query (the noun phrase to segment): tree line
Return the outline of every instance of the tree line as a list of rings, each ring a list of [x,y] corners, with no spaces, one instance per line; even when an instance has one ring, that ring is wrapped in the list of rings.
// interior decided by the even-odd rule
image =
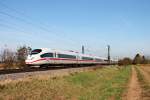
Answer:
[[[31,51],[31,47],[25,46],[26,45],[18,47],[16,51],[14,51],[8,48],[5,48],[1,51],[0,56],[0,61],[1,67],[6,69],[11,68],[22,68],[26,67],[25,60],[27,56],[30,52]]]
[[[145,57],[143,54],[143,56],[139,54],[136,54],[134,58],[132,59],[128,57],[126,57],[122,59],[121,58],[118,62],[119,65],[130,65],[135,64],[133,65],[140,64],[150,64],[150,59]]]

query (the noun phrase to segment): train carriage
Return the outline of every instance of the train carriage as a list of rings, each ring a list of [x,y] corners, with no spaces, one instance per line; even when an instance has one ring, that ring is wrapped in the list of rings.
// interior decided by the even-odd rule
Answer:
[[[41,66],[45,65],[43,66],[58,65],[81,65],[86,64],[84,65],[89,64],[103,64],[108,62],[103,58],[95,56],[85,54],[81,54],[77,52],[71,51],[66,51],[56,50],[45,48],[41,48],[43,49],[36,49],[32,51],[31,52],[28,56],[25,62],[26,62],[27,65],[32,66]]]

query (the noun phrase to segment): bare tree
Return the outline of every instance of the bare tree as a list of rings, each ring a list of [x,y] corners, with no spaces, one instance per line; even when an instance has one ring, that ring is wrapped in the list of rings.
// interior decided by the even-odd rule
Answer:
[[[31,49],[31,48],[24,45],[25,46],[20,46],[17,51],[17,61],[18,65],[20,68],[25,67],[25,60],[28,54],[30,53]]]
[[[7,69],[7,68],[11,68],[15,66],[12,65],[14,64],[15,56],[15,52],[14,52],[7,48],[6,48],[2,51],[1,58],[1,62],[4,63],[5,66],[3,67]]]

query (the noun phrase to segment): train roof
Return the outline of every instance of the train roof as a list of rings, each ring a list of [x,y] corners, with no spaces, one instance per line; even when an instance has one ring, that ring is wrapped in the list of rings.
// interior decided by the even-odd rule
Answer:
[[[38,49],[42,49],[43,52],[55,52],[65,54],[75,55],[78,54],[81,56],[87,57],[91,57],[99,59],[106,59],[106,58],[93,55],[89,54],[83,54],[75,51],[69,50],[60,50],[56,49],[44,48],[40,48]]]
[[[55,49],[43,48],[39,48],[42,49],[43,52],[54,52],[66,54],[70,54],[74,55],[78,53],[78,52],[73,51],[69,50],[61,50]]]

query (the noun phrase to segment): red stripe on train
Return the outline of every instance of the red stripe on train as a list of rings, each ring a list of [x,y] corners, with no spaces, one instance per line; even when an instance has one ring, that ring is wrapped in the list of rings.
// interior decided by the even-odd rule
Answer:
[[[31,62],[27,62],[27,63],[31,63],[40,61],[45,60],[62,60],[75,61],[79,61],[92,62],[96,62],[98,61],[90,60],[82,60],[70,59],[58,58],[41,58],[43,59],[39,59]]]

